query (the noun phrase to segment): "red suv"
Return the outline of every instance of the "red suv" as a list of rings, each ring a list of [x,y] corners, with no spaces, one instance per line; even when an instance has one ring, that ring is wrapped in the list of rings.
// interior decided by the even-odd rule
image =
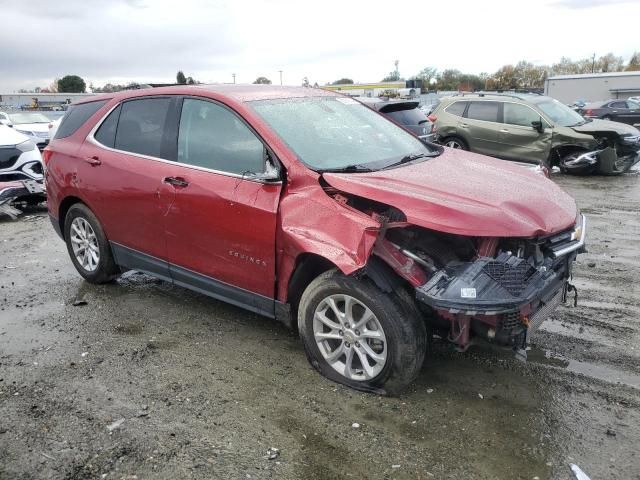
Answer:
[[[71,107],[45,154],[49,212],[54,227],[66,242],[72,262],[87,282],[106,283],[127,269],[135,269],[278,320],[298,330],[311,364],[327,377],[358,389],[381,392],[398,390],[414,379],[422,366],[428,335],[436,333],[464,350],[475,337],[514,347],[524,347],[528,336],[567,295],[572,263],[585,244],[585,218],[577,212],[574,200],[546,178],[522,167],[471,153],[430,145],[353,99],[320,89],[243,85],[171,87],[123,92],[94,98]]]

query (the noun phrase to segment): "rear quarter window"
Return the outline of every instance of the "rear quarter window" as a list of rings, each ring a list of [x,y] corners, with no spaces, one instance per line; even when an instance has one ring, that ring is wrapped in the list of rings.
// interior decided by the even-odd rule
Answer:
[[[445,110],[447,113],[458,116],[462,117],[463,115],[468,102],[464,101],[460,101],[452,104],[448,106]]]
[[[54,138],[59,139],[68,137],[73,134],[95,113],[107,103],[107,100],[105,100],[74,105],[70,106],[59,127]]]

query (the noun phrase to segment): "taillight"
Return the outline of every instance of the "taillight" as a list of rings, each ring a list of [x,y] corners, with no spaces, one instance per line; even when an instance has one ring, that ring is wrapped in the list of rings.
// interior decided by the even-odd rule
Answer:
[[[593,112],[592,109],[587,109],[584,113],[584,115],[590,116],[590,114],[591,116]]]
[[[429,114],[427,118],[433,123],[435,123],[437,120],[437,116],[436,116],[432,114]]]
[[[48,148],[50,147],[46,147],[43,152],[42,154],[43,162],[46,167],[51,157],[53,152]]]

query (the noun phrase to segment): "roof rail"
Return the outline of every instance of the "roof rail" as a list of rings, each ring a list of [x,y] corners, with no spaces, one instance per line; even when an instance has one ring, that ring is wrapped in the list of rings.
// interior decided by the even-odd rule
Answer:
[[[465,92],[457,93],[456,96],[467,96],[472,95],[481,97],[490,96],[501,96],[515,98],[522,100],[522,95],[537,95],[542,96],[542,94],[537,92],[514,92],[510,93],[504,92],[480,91],[475,92]]]

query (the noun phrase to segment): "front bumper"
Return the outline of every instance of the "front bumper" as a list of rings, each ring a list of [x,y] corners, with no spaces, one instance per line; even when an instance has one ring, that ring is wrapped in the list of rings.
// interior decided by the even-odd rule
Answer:
[[[573,262],[578,254],[585,250],[587,218],[582,214],[574,229],[554,236],[545,243],[545,260],[535,267],[529,259],[518,257],[505,251],[494,257],[480,257],[471,262],[455,263],[438,271],[424,284],[416,288],[416,296],[419,302],[427,306],[441,318],[452,322],[453,337],[460,347],[467,348],[471,332],[502,344],[514,345],[538,328],[566,297]]]
[[[20,181],[0,182],[0,212],[14,218],[21,212],[13,207],[14,203],[23,201],[32,202],[38,202],[46,200],[46,195],[42,184],[38,182],[30,180]]]

